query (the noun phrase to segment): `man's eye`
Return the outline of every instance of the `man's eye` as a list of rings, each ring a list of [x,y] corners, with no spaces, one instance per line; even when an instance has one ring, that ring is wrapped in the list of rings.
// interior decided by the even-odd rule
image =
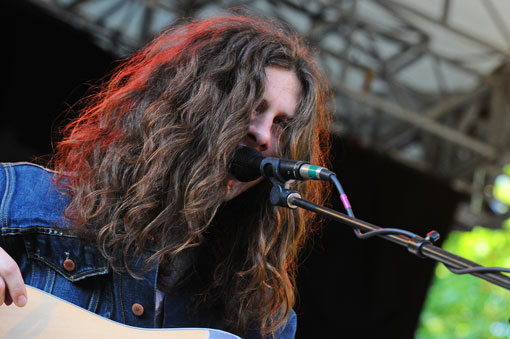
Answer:
[[[268,104],[267,106],[267,102],[268,101],[264,100],[257,106],[256,110],[255,110],[257,114],[263,113],[267,108]]]
[[[288,121],[287,119],[279,118],[275,118],[273,121],[273,123],[278,125],[279,126],[283,129],[287,127],[288,125]]]

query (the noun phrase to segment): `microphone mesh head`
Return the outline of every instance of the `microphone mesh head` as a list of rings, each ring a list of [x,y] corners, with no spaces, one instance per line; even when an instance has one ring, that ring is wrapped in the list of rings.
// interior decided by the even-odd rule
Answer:
[[[247,182],[255,180],[261,176],[260,169],[260,164],[264,157],[260,152],[253,148],[244,146],[236,150],[232,159],[230,166],[230,173],[238,180],[243,182]]]

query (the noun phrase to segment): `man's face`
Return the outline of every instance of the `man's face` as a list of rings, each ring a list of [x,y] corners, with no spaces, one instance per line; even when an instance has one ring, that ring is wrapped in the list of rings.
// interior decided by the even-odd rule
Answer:
[[[291,71],[276,67],[266,67],[265,71],[266,77],[265,89],[263,95],[263,100],[257,109],[251,113],[251,119],[247,134],[241,144],[255,148],[267,157],[275,157],[277,154],[277,141],[287,122],[295,116],[301,90],[300,84],[295,73]],[[262,180],[262,178],[249,182],[242,182],[232,179],[228,181],[228,190],[224,200],[228,201],[237,196]]]

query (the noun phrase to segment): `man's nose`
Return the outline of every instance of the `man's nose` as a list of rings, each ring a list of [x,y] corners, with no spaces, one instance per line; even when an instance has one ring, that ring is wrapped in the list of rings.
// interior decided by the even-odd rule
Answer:
[[[272,118],[267,115],[261,114],[256,116],[252,117],[249,128],[248,133],[248,138],[251,145],[247,145],[253,147],[262,152],[267,150],[271,147],[272,139]]]

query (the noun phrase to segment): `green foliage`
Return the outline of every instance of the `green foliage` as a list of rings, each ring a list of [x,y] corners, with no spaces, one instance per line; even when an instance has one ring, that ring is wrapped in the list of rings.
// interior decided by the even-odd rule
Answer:
[[[503,169],[503,173],[507,175],[508,176],[510,176],[510,164],[505,164],[507,165],[504,165]]]
[[[416,339],[467,338],[510,338],[510,291],[470,275],[455,275],[442,265],[438,264],[435,271],[434,281],[430,288],[416,335]],[[448,237],[442,247],[446,250],[485,266],[497,266],[510,267],[510,223],[508,219],[502,229],[494,230],[478,227],[469,232],[454,231]]]
[[[510,205],[510,176],[503,174],[497,177],[494,185],[493,194],[494,197],[502,202],[507,205]]]

